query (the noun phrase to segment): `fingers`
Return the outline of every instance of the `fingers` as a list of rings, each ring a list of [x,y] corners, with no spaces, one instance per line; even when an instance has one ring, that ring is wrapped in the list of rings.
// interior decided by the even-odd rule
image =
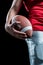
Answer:
[[[16,36],[17,37],[21,39],[23,39],[27,38],[27,37],[26,33],[18,31],[13,28],[14,33],[17,33],[15,34]]]
[[[18,24],[20,24],[20,21],[15,22]]]
[[[24,40],[28,37],[24,35],[17,35],[16,33],[16,38]]]
[[[19,35],[20,40],[21,39],[23,39],[27,38],[27,35]]]
[[[26,35],[26,33],[15,30],[17,29],[12,28],[14,32],[19,34]]]

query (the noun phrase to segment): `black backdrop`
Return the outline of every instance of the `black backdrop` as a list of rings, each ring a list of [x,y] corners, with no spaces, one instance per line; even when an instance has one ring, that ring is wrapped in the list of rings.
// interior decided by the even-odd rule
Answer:
[[[28,58],[28,49],[27,49],[27,45],[26,42],[22,40],[20,40],[13,37],[10,35],[5,31],[4,26],[6,21],[6,16],[9,9],[11,5],[12,2],[12,0],[3,0],[0,2],[0,49],[4,49],[1,51],[2,52],[2,57],[3,57],[3,53],[4,53],[4,57],[5,59],[8,59],[12,61],[13,60],[13,63],[16,65],[16,64],[24,64],[24,65],[29,65],[29,58]],[[23,9],[25,10],[23,5],[20,11],[19,14],[25,15],[26,17],[27,14],[26,11],[25,12],[23,12]],[[9,49],[8,51],[7,49]],[[11,62],[8,62],[11,63]],[[5,56],[5,55],[7,55]],[[13,60],[13,59],[15,59]],[[15,63],[16,62],[16,64]],[[6,57],[6,58],[5,57]],[[12,58],[12,59],[11,59]],[[3,59],[4,60],[4,59]],[[15,60],[15,61],[14,61]],[[7,63],[7,62],[6,62]]]

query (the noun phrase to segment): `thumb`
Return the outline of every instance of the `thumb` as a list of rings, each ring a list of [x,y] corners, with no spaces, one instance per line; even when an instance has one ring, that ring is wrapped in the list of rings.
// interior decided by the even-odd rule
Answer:
[[[20,21],[16,21],[15,23],[20,24]]]

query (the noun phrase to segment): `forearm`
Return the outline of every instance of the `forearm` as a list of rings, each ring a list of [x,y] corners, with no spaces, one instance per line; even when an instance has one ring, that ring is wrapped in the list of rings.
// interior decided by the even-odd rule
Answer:
[[[10,21],[12,21],[13,17],[17,15],[22,5],[22,1],[24,0],[13,0],[12,6],[11,7],[8,12],[6,19],[5,26],[5,30],[12,35],[15,36],[14,32],[11,26],[10,26],[12,23],[10,25]]]
[[[10,9],[7,15],[6,19],[6,23],[10,23],[10,22],[13,16],[14,17],[17,13],[13,10],[15,9]]]
[[[23,0],[13,0],[13,2],[10,9],[9,10],[6,18],[6,22],[9,23],[13,16],[16,16],[14,15],[18,14],[20,7],[21,9],[22,3]]]

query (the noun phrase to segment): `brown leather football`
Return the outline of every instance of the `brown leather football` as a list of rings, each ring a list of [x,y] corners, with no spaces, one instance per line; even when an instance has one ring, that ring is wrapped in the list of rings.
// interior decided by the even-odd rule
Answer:
[[[16,25],[14,25],[14,28],[19,31],[25,32],[27,35],[27,36],[31,37],[32,35],[33,29],[32,31],[32,26],[29,20],[30,19],[28,19],[25,17],[21,15],[16,15],[15,17],[14,15],[14,19],[17,21],[15,22],[21,22],[18,24],[16,23]]]

